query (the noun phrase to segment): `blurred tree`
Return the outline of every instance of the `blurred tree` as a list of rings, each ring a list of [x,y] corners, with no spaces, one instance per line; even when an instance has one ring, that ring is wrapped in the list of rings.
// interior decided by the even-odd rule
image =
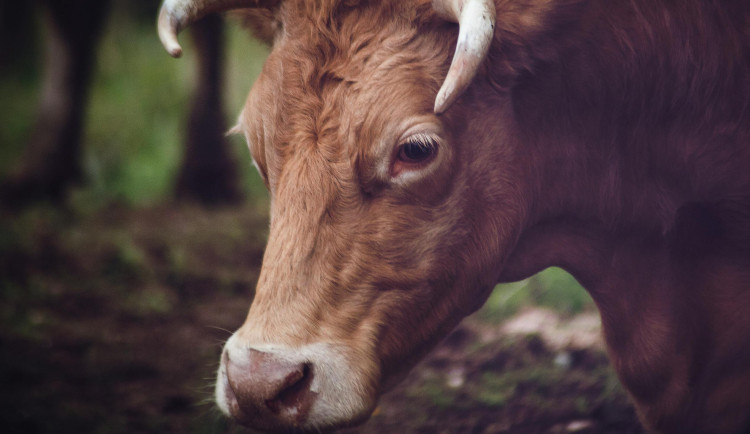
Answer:
[[[136,21],[143,24],[154,25],[161,4],[163,0],[115,0],[115,2],[123,4],[122,5],[128,12],[129,16],[133,18]]]
[[[73,184],[81,180],[80,144],[88,86],[91,77],[95,48],[101,34],[102,26],[109,4],[109,0],[39,0],[43,10],[44,38],[45,47],[43,80],[40,103],[32,135],[27,145],[21,164],[9,177],[2,189],[2,194],[6,202],[13,205],[21,205],[35,200],[44,199],[59,201],[63,198],[65,191]]]
[[[36,0],[41,7],[45,50],[41,96],[34,126],[20,163],[0,186],[0,196],[7,205],[18,207],[37,200],[63,201],[69,188],[82,180],[82,130],[87,99],[96,53],[106,15],[111,3],[117,3],[139,21],[150,15],[154,21],[159,3],[155,0]],[[224,138],[225,126],[222,105],[223,22],[219,16],[209,16],[194,25],[191,33],[197,54],[198,71],[185,140],[184,160],[176,183],[175,194],[177,198],[206,204],[233,203],[242,199],[238,183],[238,169]],[[24,12],[31,16],[28,2],[0,2],[1,24],[0,61],[13,57],[19,50],[10,46],[18,36],[12,34],[18,26],[4,24],[13,22],[12,14]],[[27,7],[20,7],[15,3],[24,3]]]
[[[21,63],[24,68],[33,62],[33,49],[35,45],[33,27],[33,17],[34,7],[33,2],[6,0],[0,0],[0,69],[4,69],[13,64]]]
[[[184,156],[177,182],[175,192],[178,199],[194,201],[207,205],[238,202],[242,197],[238,185],[238,170],[225,139],[226,128],[223,111],[222,90],[223,55],[224,47],[222,18],[216,15],[210,15],[193,25],[191,35],[197,52],[198,74],[189,116]]]

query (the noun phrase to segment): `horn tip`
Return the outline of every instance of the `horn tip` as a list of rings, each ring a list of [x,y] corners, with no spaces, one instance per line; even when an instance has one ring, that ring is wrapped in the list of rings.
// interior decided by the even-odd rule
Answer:
[[[170,8],[170,6],[166,0],[160,11],[157,21],[157,30],[160,41],[170,56],[177,58],[182,55],[182,48],[177,39],[177,34],[182,26],[181,21]]]
[[[451,69],[448,74],[445,81],[439,90],[435,99],[434,112],[436,114],[440,114],[447,110],[463,91],[464,90],[460,88],[462,84],[457,82],[458,78],[456,77],[459,73],[455,67],[457,65],[451,65]]]
[[[441,114],[445,112],[453,103],[457,97],[456,90],[450,86],[443,86],[438,93],[435,100],[434,109],[434,114]]]
[[[167,51],[170,56],[174,58],[180,58],[182,55],[182,50],[181,46],[177,45],[177,46],[169,48],[167,48]]]
[[[182,47],[177,41],[176,37],[162,37],[162,44],[164,48],[171,57],[177,58],[181,57],[182,53]]]
[[[178,33],[174,27],[164,27],[160,25],[159,28],[159,36],[162,44],[165,49],[171,57],[177,58],[182,55],[182,48],[177,39],[176,33]]]
[[[447,107],[445,97],[442,95],[438,95],[438,96],[435,101],[434,108],[434,113],[440,115],[438,114],[442,114],[445,111]]]

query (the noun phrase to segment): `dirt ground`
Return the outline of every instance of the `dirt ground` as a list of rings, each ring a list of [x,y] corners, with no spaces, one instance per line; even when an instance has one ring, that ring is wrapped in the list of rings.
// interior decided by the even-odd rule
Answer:
[[[162,206],[148,209],[112,208],[87,214],[39,208],[19,214],[0,215],[0,382],[0,425],[5,433],[241,433],[247,431],[223,419],[212,404],[213,378],[223,341],[244,321],[262,258],[266,224],[265,211],[246,208],[209,211],[190,207]],[[343,431],[351,433],[642,433],[631,405],[608,365],[598,332],[598,318],[594,311],[567,318],[549,310],[532,308],[502,323],[470,317],[417,367],[399,387],[383,396],[379,408],[365,425]]]

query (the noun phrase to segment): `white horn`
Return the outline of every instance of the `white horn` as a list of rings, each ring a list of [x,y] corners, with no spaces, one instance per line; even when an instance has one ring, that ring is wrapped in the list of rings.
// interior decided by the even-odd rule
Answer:
[[[182,53],[182,49],[177,39],[177,33],[202,17],[210,13],[219,12],[235,9],[265,6],[270,7],[277,2],[258,0],[164,0],[158,19],[158,31],[161,42],[169,54],[174,57],[179,57]]]
[[[480,65],[486,57],[493,39],[496,16],[495,6],[493,0],[433,0],[433,7],[439,15],[448,20],[459,23],[459,33],[455,53],[448,74],[438,93],[435,101],[434,112],[438,114],[444,112],[466,89],[473,79]]]

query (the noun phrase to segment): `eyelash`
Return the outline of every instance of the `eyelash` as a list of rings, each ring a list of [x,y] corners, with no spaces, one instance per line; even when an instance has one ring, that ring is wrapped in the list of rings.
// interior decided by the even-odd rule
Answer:
[[[398,147],[397,160],[403,163],[415,165],[418,164],[423,164],[433,159],[437,152],[438,147],[435,139],[428,135],[424,134],[416,134],[411,136]]]

